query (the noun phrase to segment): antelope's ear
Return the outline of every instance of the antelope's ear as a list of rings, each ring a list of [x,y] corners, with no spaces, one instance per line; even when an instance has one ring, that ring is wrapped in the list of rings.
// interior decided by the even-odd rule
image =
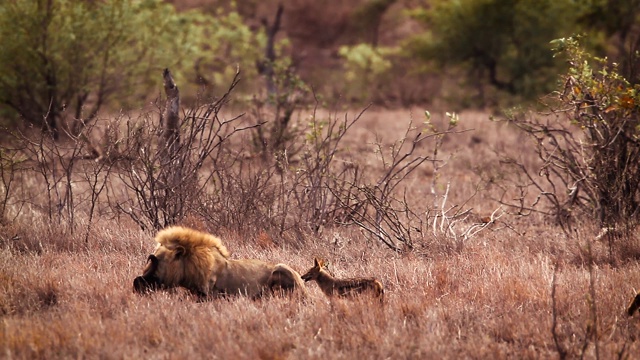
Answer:
[[[317,258],[314,258],[314,267],[319,267],[322,265],[319,263],[323,262]]]
[[[186,255],[186,251],[185,247],[178,245],[180,246],[176,246],[174,250],[175,252],[175,258],[178,259]]]

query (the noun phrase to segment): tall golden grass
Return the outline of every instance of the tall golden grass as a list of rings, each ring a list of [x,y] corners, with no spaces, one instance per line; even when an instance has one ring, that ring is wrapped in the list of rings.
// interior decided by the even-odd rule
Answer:
[[[410,358],[431,359],[488,358],[637,358],[639,351],[640,316],[626,317],[626,307],[640,286],[640,263],[624,252],[640,247],[636,234],[613,244],[595,239],[600,230],[591,224],[581,224],[571,237],[543,216],[506,216],[463,242],[440,232],[426,234],[410,251],[395,253],[356,227],[327,227],[318,232],[285,233],[281,239],[251,223],[241,230],[234,228],[211,229],[195,215],[183,224],[204,228],[223,238],[234,258],[247,257],[286,262],[299,272],[304,272],[315,255],[330,260],[335,277],[373,276],[385,285],[385,306],[367,297],[329,301],[316,286],[308,286],[312,298],[302,303],[283,296],[259,300],[231,298],[199,303],[184,290],[157,292],[144,297],[132,293],[132,280],[140,274],[154,245],[152,231],[143,231],[126,217],[98,216],[87,234],[80,230],[71,234],[65,225],[49,222],[35,206],[22,209],[20,215],[0,227],[0,358],[13,359],[97,358],[346,359]],[[466,203],[473,210],[467,224],[489,215],[499,205],[491,199],[498,194],[481,179],[502,177],[495,150],[510,154],[534,165],[525,139],[507,125],[488,122],[484,113],[463,113],[460,125],[473,131],[457,135],[443,145],[442,153],[454,155],[439,175],[441,184],[450,183],[449,205]],[[403,134],[409,110],[367,112],[348,137],[349,154],[369,164],[367,172],[381,171],[373,160],[374,141],[389,144]],[[416,203],[431,201],[430,188],[433,174],[427,168],[410,178],[407,197]],[[77,222],[87,222],[82,214],[83,204],[78,204]],[[23,195],[31,190],[27,181],[22,187]]]

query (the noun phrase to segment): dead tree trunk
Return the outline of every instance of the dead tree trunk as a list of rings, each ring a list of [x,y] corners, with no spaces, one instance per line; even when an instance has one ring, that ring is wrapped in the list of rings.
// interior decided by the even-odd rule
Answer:
[[[265,59],[257,64],[259,73],[265,76],[266,81],[267,93],[270,96],[275,96],[277,91],[274,78],[275,74],[274,69],[274,63],[276,59],[275,44],[275,38],[280,29],[281,19],[284,8],[282,4],[279,4],[277,10],[273,23],[270,26],[266,17],[261,20],[267,34],[267,42],[265,50]]]
[[[160,124],[162,128],[159,153],[160,157],[160,172],[158,176],[160,189],[159,196],[157,201],[162,212],[163,223],[169,224],[181,217],[182,208],[181,193],[179,189],[181,185],[182,171],[184,164],[181,154],[183,153],[180,149],[181,142],[180,135],[180,118],[179,114],[180,106],[180,100],[178,87],[174,81],[169,69],[165,69],[163,73],[164,85],[165,92],[167,96],[165,108],[160,118]]]
[[[290,96],[293,90],[292,86],[292,68],[286,69],[284,73],[281,72],[277,74],[274,68],[277,58],[277,54],[275,48],[277,34],[280,29],[284,6],[279,3],[273,22],[270,24],[266,17],[261,20],[267,36],[264,59],[257,63],[258,72],[263,75],[266,83],[267,99],[266,103],[273,104],[274,120],[269,122],[268,129],[265,129],[261,126],[256,130],[257,136],[254,140],[258,145],[262,152],[263,159],[267,161],[275,155],[278,164],[278,170],[282,164],[282,160],[284,159],[287,139],[290,135],[289,123],[296,105],[296,101]],[[268,139],[265,133],[268,132]]]
[[[178,87],[175,83],[169,69],[165,69],[163,73],[165,91],[167,98],[164,112],[161,116],[161,126],[163,126],[164,145],[169,159],[174,159],[180,144],[180,122],[179,118],[180,100],[179,91]]]

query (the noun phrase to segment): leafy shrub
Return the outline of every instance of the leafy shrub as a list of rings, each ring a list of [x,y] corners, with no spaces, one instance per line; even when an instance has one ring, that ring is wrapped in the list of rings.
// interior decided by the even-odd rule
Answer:
[[[136,1],[113,0],[96,2],[72,0],[53,0],[49,1],[6,1],[0,7],[0,104],[9,108],[29,122],[40,125],[45,117],[47,126],[56,134],[59,126],[58,121],[67,110],[74,119],[92,119],[104,104],[113,99],[123,104],[129,103],[131,95],[143,85],[153,84],[151,76],[160,71],[151,64],[172,65],[193,54],[196,39],[196,26],[189,24],[197,23],[195,13],[178,14],[172,6],[158,0]]]
[[[158,83],[158,74],[165,68],[172,68],[179,83],[188,85],[187,78],[209,86],[211,91],[220,90],[234,79],[238,66],[242,67],[245,78],[257,78],[255,64],[261,57],[266,38],[262,30],[251,30],[233,6],[230,10],[220,10],[212,15],[194,11],[178,12],[172,5],[160,0],[131,1],[113,0],[90,2],[79,0],[20,1],[11,0],[0,3],[0,110],[15,121],[18,117],[51,130],[56,137],[63,120],[70,120],[68,130],[77,135],[87,121],[94,119],[102,107],[109,104],[124,107],[138,105]]]
[[[548,105],[552,115],[528,117],[515,114],[509,119],[534,139],[536,152],[543,164],[539,171],[542,179],[520,166],[533,186],[540,190],[540,197],[546,199],[553,205],[554,213],[562,219],[569,217],[578,210],[591,216],[607,226],[622,222],[627,223],[636,222],[640,214],[640,128],[640,85],[633,85],[619,73],[617,64],[593,56],[584,50],[577,38],[564,38],[553,41],[558,53],[566,56],[570,67],[559,89],[553,93],[552,100]]]

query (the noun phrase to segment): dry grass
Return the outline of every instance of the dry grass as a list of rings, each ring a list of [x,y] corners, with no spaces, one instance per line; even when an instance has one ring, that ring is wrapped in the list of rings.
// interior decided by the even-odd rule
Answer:
[[[201,303],[182,290],[139,296],[132,292],[132,279],[141,273],[146,257],[153,250],[152,234],[138,230],[130,221],[107,218],[96,219],[87,239],[81,231],[69,236],[64,226],[51,224],[39,217],[37,210],[28,210],[13,222],[0,228],[0,357],[9,359],[60,358],[243,358],[252,359],[457,358],[557,358],[561,350],[570,358],[634,358],[640,351],[636,338],[640,330],[640,319],[627,317],[624,310],[640,285],[640,264],[623,253],[638,248],[638,239],[628,239],[618,245],[593,240],[599,229],[585,224],[570,239],[556,226],[539,216],[505,218],[460,245],[442,234],[430,235],[412,251],[396,254],[355,228],[325,228],[318,234],[302,233],[283,240],[247,224],[247,230],[216,229],[233,255],[287,263],[301,273],[310,267],[315,256],[327,259],[336,277],[372,276],[381,280],[386,288],[384,307],[369,297],[327,300],[314,283],[309,284],[311,299],[301,302],[279,297],[256,300],[233,298]],[[438,176],[451,184],[450,204],[460,204],[473,195],[481,182],[476,173],[501,175],[493,148],[527,159],[527,144],[512,128],[488,122],[484,113],[462,114],[462,126],[475,129],[444,144],[443,154],[456,155]],[[349,136],[349,153],[369,162],[371,172],[378,171],[372,153],[376,133],[386,144],[403,135],[409,111],[369,112]],[[427,168],[408,182],[409,197],[417,202],[428,201],[432,175]],[[496,206],[490,188],[483,188],[470,202],[475,217],[488,216]],[[191,226],[206,227],[199,219],[192,219]],[[560,349],[554,343],[554,327]],[[556,263],[555,292],[552,296]]]

